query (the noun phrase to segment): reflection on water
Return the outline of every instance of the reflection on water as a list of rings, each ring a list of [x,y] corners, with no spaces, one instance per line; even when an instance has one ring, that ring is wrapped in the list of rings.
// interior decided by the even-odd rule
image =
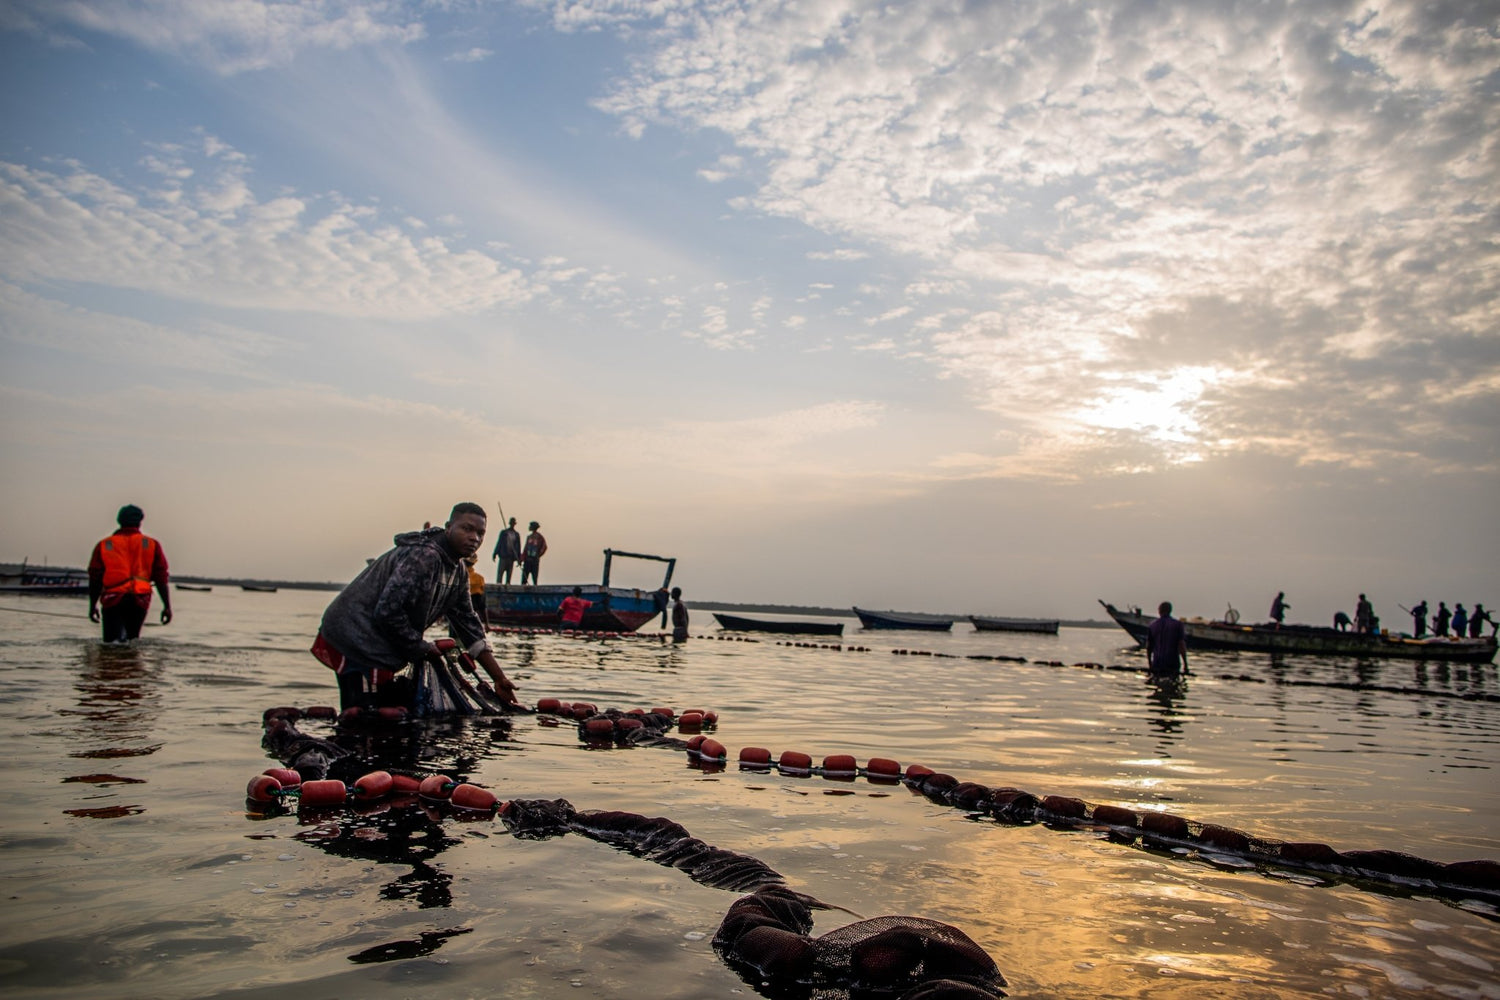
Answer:
[[[100,649],[89,623],[17,616],[0,638],[0,725],[24,781],[11,788],[0,850],[8,919],[0,924],[0,985],[13,997],[360,995],[378,1000],[428,992],[544,997],[613,996],[725,997],[745,988],[708,945],[733,895],[579,837],[519,842],[491,821],[465,823],[412,806],[301,819],[292,813],[250,821],[242,811],[244,782],[269,764],[259,746],[263,708],[333,701],[333,678],[305,653],[327,594],[281,594],[182,593],[176,621],[132,647]],[[1136,672],[1040,666],[1037,661],[1137,666],[1142,655],[1120,631],[1064,628],[1059,636],[850,634],[863,652],[694,639],[686,644],[503,637],[498,654],[530,700],[549,695],[625,708],[660,704],[717,709],[726,746],[894,757],[976,781],[1224,823],[1258,836],[1403,851],[1442,861],[1500,857],[1500,720],[1495,667],[1199,653],[1184,689],[1153,689]],[[708,843],[763,859],[801,890],[867,916],[900,912],[955,924],[996,958],[1017,996],[1493,996],[1500,955],[1494,908],[1222,865],[1199,853],[1146,852],[1095,833],[979,822],[899,788],[692,769],[666,750],[583,748],[572,729],[519,719],[346,734],[359,758],[475,779],[505,798],[566,798],[579,807],[665,815]],[[818,935],[855,919],[831,910],[815,915]],[[894,648],[923,648],[952,658],[892,656]],[[967,659],[970,655],[1024,657],[1027,662]]]

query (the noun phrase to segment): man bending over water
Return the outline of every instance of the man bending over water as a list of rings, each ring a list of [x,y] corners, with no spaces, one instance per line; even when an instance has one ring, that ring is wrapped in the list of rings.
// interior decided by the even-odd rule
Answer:
[[[408,664],[424,660],[442,661],[438,647],[424,637],[425,630],[445,615],[450,633],[489,673],[501,702],[516,704],[516,690],[495,659],[485,637],[485,630],[470,599],[467,558],[477,553],[484,538],[487,519],[483,507],[467,502],[455,505],[445,526],[396,535],[394,547],[373,561],[327,606],[313,650],[315,657],[337,672],[342,708],[402,704],[409,702],[410,692],[394,684],[395,674]]]

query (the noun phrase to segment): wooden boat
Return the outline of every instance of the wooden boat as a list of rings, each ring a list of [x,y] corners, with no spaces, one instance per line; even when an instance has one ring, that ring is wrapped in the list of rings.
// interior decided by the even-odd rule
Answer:
[[[266,593],[276,593],[278,588],[276,586],[253,584],[241,584],[241,589],[244,591]]]
[[[175,583],[174,588],[181,591],[202,592],[208,592],[212,591],[212,586],[187,584],[183,583]]]
[[[970,615],[969,619],[977,631],[1015,632],[1050,634],[1054,635],[1058,634],[1060,624],[1059,620],[1039,620],[998,618]]]
[[[952,629],[953,619],[930,615],[890,612],[873,612],[854,607],[853,610],[860,620],[864,629],[948,631]]]
[[[1436,637],[1417,639],[1398,634],[1363,634],[1316,626],[1259,624],[1249,625],[1218,621],[1184,620],[1189,650],[1237,651],[1308,655],[1332,655],[1365,658],[1425,659],[1481,663],[1493,661],[1498,646],[1495,637],[1466,638]],[[1101,600],[1101,604],[1114,620],[1144,647],[1148,627],[1155,617],[1135,611],[1122,611]]]
[[[676,557],[665,557],[605,549],[602,582],[597,585],[509,585],[485,584],[487,615],[492,626],[556,629],[561,626],[560,606],[563,599],[572,594],[575,586],[581,586],[583,599],[592,602],[577,629],[587,631],[619,632],[634,631],[662,613],[667,590],[675,568]],[[659,591],[609,586],[612,562],[615,557],[632,558],[666,563],[665,577]]]
[[[0,565],[0,593],[11,595],[84,596],[88,594],[88,573],[83,569],[64,567],[31,566],[24,560],[19,564],[6,563]]]
[[[715,612],[713,615],[723,629],[734,631],[747,631],[785,634],[842,635],[844,625],[840,623],[756,619]]]

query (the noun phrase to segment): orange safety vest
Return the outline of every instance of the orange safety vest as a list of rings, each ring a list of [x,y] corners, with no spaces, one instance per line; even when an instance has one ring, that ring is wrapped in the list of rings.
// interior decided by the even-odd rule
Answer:
[[[100,542],[101,556],[104,568],[103,589],[104,594],[135,595],[149,595],[152,587],[151,574],[157,550],[155,541],[144,534],[134,533],[128,535],[114,534]]]

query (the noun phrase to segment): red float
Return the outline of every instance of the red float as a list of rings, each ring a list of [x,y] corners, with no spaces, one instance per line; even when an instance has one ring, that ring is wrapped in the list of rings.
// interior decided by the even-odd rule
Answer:
[[[856,759],[851,755],[830,755],[823,758],[822,768],[825,774],[852,774],[857,772],[858,767]]]
[[[872,758],[867,762],[865,770],[867,775],[884,778],[899,778],[902,773],[900,764],[895,760],[884,758]]]
[[[432,774],[421,780],[417,791],[421,796],[432,799],[447,799],[456,785],[452,778],[444,774]]]
[[[810,770],[812,763],[811,755],[799,751],[789,750],[781,753],[778,759],[778,768],[803,771]]]
[[[297,771],[286,768],[268,768],[262,773],[276,779],[282,788],[289,788],[299,786],[302,780],[300,775]]]
[[[702,757],[713,760],[722,760],[726,758],[727,754],[727,750],[722,744],[715,740],[711,739],[706,739],[698,746],[698,752]]]
[[[740,750],[738,759],[741,764],[756,766],[769,766],[772,754],[769,749],[756,747],[745,747]]]
[[[357,798],[367,801],[379,800],[390,794],[393,784],[393,777],[388,771],[379,770],[365,774],[354,782],[353,793]]]
[[[277,793],[281,791],[282,787],[275,777],[265,774],[254,776],[247,785],[246,794],[249,800],[259,803],[271,803],[277,801]]]
[[[348,793],[343,781],[328,779],[303,782],[301,786],[300,804],[305,807],[316,808],[338,806],[344,805]]]
[[[492,811],[497,808],[497,798],[492,792],[474,785],[465,783],[459,785],[453,789],[450,801],[457,808],[479,811]]]

